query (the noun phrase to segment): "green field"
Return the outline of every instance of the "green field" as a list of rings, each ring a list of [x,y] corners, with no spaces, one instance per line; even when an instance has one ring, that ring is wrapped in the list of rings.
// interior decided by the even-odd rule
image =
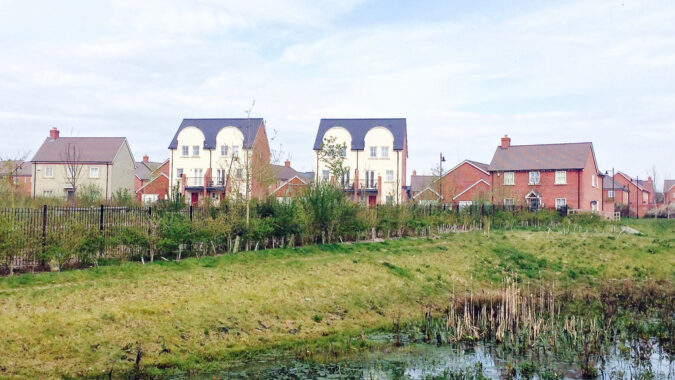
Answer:
[[[149,264],[131,263],[65,272],[9,277],[0,280],[0,376],[49,377],[119,374],[133,370],[140,349],[140,368],[151,373],[208,369],[227,364],[229,358],[279,347],[302,347],[310,342],[329,342],[335,337],[357,335],[365,329],[390,326],[395,319],[419,319],[426,305],[446,305],[452,292],[479,291],[497,288],[504,277],[517,276],[524,284],[553,283],[557,289],[588,290],[614,279],[675,281],[675,221],[642,220],[625,222],[643,233],[635,236],[603,228],[601,232],[591,229],[568,233],[527,230],[492,231],[489,237],[482,232],[458,233],[434,239],[409,239],[271,250]]]

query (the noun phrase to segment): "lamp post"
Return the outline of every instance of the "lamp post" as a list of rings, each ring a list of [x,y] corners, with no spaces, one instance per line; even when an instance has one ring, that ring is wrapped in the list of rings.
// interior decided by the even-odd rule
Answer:
[[[442,189],[442,174],[443,172],[442,167],[442,163],[445,162],[445,159],[442,153],[443,152],[439,153],[440,158],[439,161],[439,190],[441,198],[441,202],[444,203],[444,201]]]

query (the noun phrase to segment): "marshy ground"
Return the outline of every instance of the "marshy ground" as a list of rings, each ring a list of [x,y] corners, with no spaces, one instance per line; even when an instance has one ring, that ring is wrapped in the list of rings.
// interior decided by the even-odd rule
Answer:
[[[147,374],[165,374],[177,371],[207,371],[225,366],[235,357],[239,360],[275,349],[295,352],[348,351],[360,350],[358,337],[377,328],[390,329],[395,321],[421,320],[428,309],[441,310],[452,303],[453,295],[502,290],[505,278],[514,278],[526,289],[541,287],[568,294],[599,295],[601,287],[626,280],[655,283],[655,293],[671,291],[675,276],[675,221],[642,220],[622,222],[642,232],[633,236],[608,227],[567,232],[529,229],[493,230],[488,236],[480,231],[452,234],[433,239],[404,239],[373,243],[342,244],[262,251],[149,264],[127,263],[73,271],[0,278],[0,376],[39,377],[84,376],[128,373],[136,368]]]

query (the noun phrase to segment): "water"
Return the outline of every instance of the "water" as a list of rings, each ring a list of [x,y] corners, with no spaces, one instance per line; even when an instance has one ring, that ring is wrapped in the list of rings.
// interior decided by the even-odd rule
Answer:
[[[529,352],[518,354],[511,353],[504,345],[488,343],[449,345],[435,345],[419,343],[413,343],[402,347],[390,347],[382,351],[364,353],[358,356],[320,363],[279,357],[260,357],[249,362],[236,365],[228,371],[198,375],[200,379],[224,378],[233,379],[343,379],[450,379],[479,378],[500,379],[509,378],[509,373],[520,379],[583,379],[579,361],[581,357],[573,353]],[[668,355],[662,352],[654,341],[649,341],[648,356],[639,361],[634,352],[622,345],[613,345],[597,365],[598,379],[675,379],[675,366]],[[372,340],[381,340],[383,336],[376,336]]]

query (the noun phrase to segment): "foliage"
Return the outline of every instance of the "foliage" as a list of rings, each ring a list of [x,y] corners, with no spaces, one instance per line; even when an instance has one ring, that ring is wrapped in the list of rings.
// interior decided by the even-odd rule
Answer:
[[[136,199],[132,193],[128,189],[124,188],[121,188],[112,193],[112,204],[116,206],[123,206],[130,207],[136,205],[137,203]]]
[[[340,178],[349,173],[350,167],[348,166],[344,166],[344,162],[346,158],[347,147],[346,143],[337,143],[335,137],[325,137],[321,145],[321,149],[317,151],[319,161],[324,163],[336,181]]]

